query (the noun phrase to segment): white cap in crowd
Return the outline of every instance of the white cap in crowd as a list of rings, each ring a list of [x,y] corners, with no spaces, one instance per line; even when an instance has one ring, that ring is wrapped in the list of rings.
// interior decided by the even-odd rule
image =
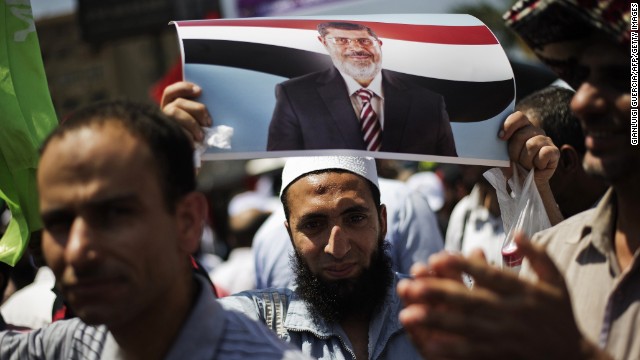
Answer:
[[[443,207],[445,200],[445,190],[442,181],[437,174],[430,172],[419,172],[415,173],[408,178],[406,182],[408,187],[415,191],[422,193],[426,198],[432,210],[435,212],[439,211]]]
[[[288,159],[284,167],[282,175],[282,185],[280,195],[281,196],[289,185],[304,175],[319,170],[340,169],[348,171],[361,176],[373,183],[379,189],[378,179],[375,161],[373,157],[343,156],[319,156],[315,157],[293,157]]]

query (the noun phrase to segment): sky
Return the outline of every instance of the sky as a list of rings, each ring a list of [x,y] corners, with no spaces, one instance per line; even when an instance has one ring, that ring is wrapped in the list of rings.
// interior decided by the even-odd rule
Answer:
[[[300,15],[313,14],[340,15],[386,13],[392,14],[403,13],[448,13],[452,7],[467,4],[489,3],[503,7],[506,0],[400,0],[346,0],[343,2],[331,2],[325,5],[320,5],[292,13],[291,15],[302,14]],[[222,4],[236,0],[221,0]]]
[[[65,14],[70,13],[74,11],[77,5],[77,0],[31,0],[32,9],[34,17],[37,19]]]
[[[436,13],[446,12],[449,8],[455,5],[477,3],[477,0],[450,0],[446,1],[436,0],[397,0],[393,1],[387,0],[351,0],[352,6],[348,4],[350,2],[345,0],[345,6],[341,9],[332,6],[328,6],[324,9],[319,5],[318,11],[330,13],[335,11],[340,12],[348,12],[359,11],[363,9],[362,3],[368,2],[369,4],[364,9],[368,8],[369,12],[377,12],[381,13],[386,12],[398,13],[402,8],[420,11]],[[34,16],[37,19],[65,14],[73,12],[77,6],[78,0],[31,0],[31,3]],[[503,4],[504,0],[483,0],[482,2],[498,4]],[[223,8],[226,4],[237,0],[219,0]]]

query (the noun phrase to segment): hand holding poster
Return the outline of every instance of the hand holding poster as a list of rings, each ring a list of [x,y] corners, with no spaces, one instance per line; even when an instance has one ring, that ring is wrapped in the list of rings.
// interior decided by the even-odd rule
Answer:
[[[196,83],[203,89],[200,101],[207,105],[216,125],[232,134],[225,146],[209,147],[203,157],[214,159],[302,155],[323,154],[351,152],[389,158],[508,166],[506,146],[496,135],[504,119],[512,112],[515,95],[513,73],[505,53],[493,34],[482,22],[468,15],[413,15],[375,15],[340,17],[309,17],[265,18],[176,22],[183,54],[185,80]]]

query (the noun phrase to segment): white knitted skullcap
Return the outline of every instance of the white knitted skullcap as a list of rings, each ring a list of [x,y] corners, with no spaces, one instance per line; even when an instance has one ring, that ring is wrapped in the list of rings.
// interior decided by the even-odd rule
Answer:
[[[373,157],[341,156],[319,156],[315,157],[294,157],[288,159],[283,169],[280,195],[281,197],[288,186],[304,175],[318,170],[339,169],[343,169],[363,177],[373,183],[379,189],[378,179],[375,161]]]

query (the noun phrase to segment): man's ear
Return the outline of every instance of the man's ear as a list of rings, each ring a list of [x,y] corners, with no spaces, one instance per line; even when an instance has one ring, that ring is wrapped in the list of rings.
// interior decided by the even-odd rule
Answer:
[[[207,200],[204,194],[194,191],[184,196],[177,204],[175,217],[177,222],[177,229],[180,242],[178,247],[186,253],[190,254],[194,253],[198,249],[206,221],[208,212]]]
[[[327,43],[325,38],[324,37],[319,35],[317,38],[318,38],[318,39],[325,48],[327,47]]]
[[[383,42],[382,41],[378,39],[377,41],[378,41],[380,48],[383,44]]]
[[[380,228],[381,234],[386,237],[387,229],[387,215],[386,206],[382,203],[379,208],[379,216]]]
[[[293,245],[293,239],[292,234],[288,220],[285,220],[284,223],[284,225],[286,229],[290,239]]]
[[[560,165],[564,168],[565,172],[573,173],[577,171],[582,167],[582,163],[580,157],[574,147],[567,144],[565,144],[560,147]]]

